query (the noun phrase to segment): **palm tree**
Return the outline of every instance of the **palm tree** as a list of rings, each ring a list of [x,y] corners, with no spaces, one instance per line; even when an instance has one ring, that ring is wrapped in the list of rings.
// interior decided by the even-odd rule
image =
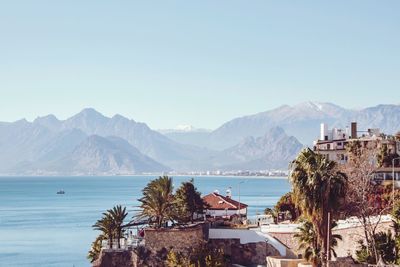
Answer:
[[[292,162],[291,167],[290,179],[293,187],[293,195],[296,205],[302,212],[308,220],[312,221],[313,225],[316,230],[317,241],[321,249],[322,264],[325,265],[330,256],[328,240],[328,234],[331,238],[331,231],[328,227],[328,218],[330,218],[329,224],[331,225],[332,220],[341,205],[346,193],[347,183],[347,176],[338,170],[335,162],[330,160],[325,156],[318,154],[308,148],[301,151],[297,158]]]
[[[315,266],[316,266],[320,263],[320,259],[319,255],[320,251],[320,247],[317,241],[316,235],[313,224],[312,223],[308,221],[304,221],[298,228],[299,232],[297,232],[294,236],[298,241],[299,245],[298,248],[300,251],[304,251],[303,254],[303,258],[310,262]]]
[[[123,225],[124,221],[128,214],[125,207],[123,209],[121,205],[116,205],[118,206],[112,207],[114,208],[107,211],[107,212],[110,216],[113,222],[114,229],[117,240],[118,248],[120,248],[120,240],[122,235],[123,229]]]
[[[97,230],[101,231],[108,240],[108,244],[109,248],[112,248],[112,241],[114,237],[115,229],[114,221],[110,214],[108,213],[103,213],[103,217],[96,222],[92,227],[96,230]]]
[[[173,208],[174,208],[173,217],[180,223],[185,223],[189,222],[193,223],[194,219],[194,213],[202,213],[207,207],[207,205],[201,197],[201,194],[194,185],[194,180],[192,179],[187,182],[182,182],[181,186],[177,189],[174,198]]]
[[[318,243],[316,232],[313,224],[309,221],[303,220],[302,224],[298,228],[299,232],[298,232],[293,236],[298,240],[299,244],[298,249],[304,251],[303,255],[305,259],[313,264],[313,266],[317,266],[321,264],[320,253],[320,247]],[[341,235],[335,234],[330,235],[332,238],[330,244],[330,252],[336,257],[336,253],[334,249],[338,244],[338,240],[342,240]],[[331,226],[331,230],[332,229],[337,226],[337,222],[333,221]]]
[[[141,218],[148,218],[150,223],[155,223],[156,228],[161,228],[163,224],[166,221],[171,218],[171,215],[173,203],[173,190],[172,179],[167,176],[163,176],[149,182],[147,186],[142,190],[143,194],[143,197],[139,199],[141,203],[140,207],[142,210],[138,217]]]

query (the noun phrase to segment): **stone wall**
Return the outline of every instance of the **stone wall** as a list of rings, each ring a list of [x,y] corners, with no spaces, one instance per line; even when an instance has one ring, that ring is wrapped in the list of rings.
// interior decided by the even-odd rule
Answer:
[[[338,257],[345,257],[349,255],[353,256],[353,258],[356,258],[355,252],[358,248],[358,240],[364,240],[364,233],[362,227],[351,227],[353,228],[340,229],[332,231],[335,234],[340,234],[343,240],[338,240],[338,245],[335,249],[336,253],[337,253]],[[392,222],[386,222],[379,224],[376,233],[381,231],[386,232],[391,228],[393,233],[392,225],[393,226]]]
[[[310,267],[304,260],[300,259],[289,259],[285,257],[275,256],[269,256],[271,257],[267,257],[267,266],[270,267],[301,267],[299,266],[306,267]]]
[[[280,255],[278,251],[273,247],[265,242],[249,243],[245,244],[241,244],[239,239],[210,239],[209,244],[214,247],[221,248],[224,250],[224,254],[229,257],[232,263],[244,265],[254,264],[266,265],[266,256]]]
[[[341,229],[337,229],[333,230],[333,234],[338,234],[342,236],[342,241],[338,239],[338,246],[334,249],[339,257],[346,257],[350,255],[356,258],[355,252],[358,248],[358,241],[364,238],[363,227],[350,227],[352,228]],[[272,236],[278,240],[290,249],[296,255],[303,253],[297,249],[298,245],[297,241],[294,237],[294,233],[268,233]],[[377,227],[377,232],[382,231],[386,232],[393,227],[391,222],[383,222]]]
[[[189,248],[195,248],[200,246],[207,241],[208,229],[208,224],[199,224],[191,227],[182,228],[164,229],[149,229],[151,228],[145,230],[145,247],[154,253],[165,249],[169,250],[173,248],[177,252],[185,252]]]
[[[294,237],[294,233],[267,233],[279,241],[288,248],[288,250],[287,254],[292,258],[302,253],[302,252],[297,249],[298,247],[298,243],[296,239]]]

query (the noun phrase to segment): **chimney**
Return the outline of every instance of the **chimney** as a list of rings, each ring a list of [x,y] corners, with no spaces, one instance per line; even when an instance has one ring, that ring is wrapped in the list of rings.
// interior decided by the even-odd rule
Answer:
[[[226,196],[227,198],[231,198],[232,195],[231,188],[230,186],[226,191]]]
[[[351,138],[353,139],[357,139],[357,124],[356,122],[352,122],[351,125]]]
[[[324,123],[321,123],[320,130],[320,140],[327,140],[329,139],[328,132],[328,125]]]

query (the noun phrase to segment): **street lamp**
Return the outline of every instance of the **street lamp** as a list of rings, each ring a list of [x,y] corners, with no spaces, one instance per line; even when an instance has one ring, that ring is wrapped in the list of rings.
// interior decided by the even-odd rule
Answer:
[[[394,166],[395,160],[396,160],[400,159],[400,157],[396,157],[398,158],[393,158],[392,161],[392,195],[393,207],[393,211],[395,207],[395,171]]]

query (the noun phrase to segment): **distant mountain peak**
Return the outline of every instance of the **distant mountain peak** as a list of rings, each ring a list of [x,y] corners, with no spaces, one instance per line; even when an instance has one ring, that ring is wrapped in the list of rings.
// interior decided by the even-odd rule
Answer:
[[[200,132],[204,133],[211,132],[211,130],[202,128],[197,128],[192,125],[188,124],[179,124],[181,125],[177,125],[175,128],[171,129],[160,129],[158,130],[159,132],[164,134],[171,133],[193,133]]]
[[[51,114],[44,116],[40,116],[36,118],[33,122],[35,123],[44,122],[59,122],[58,118],[54,115],[52,114]]]
[[[177,125],[175,128],[175,130],[179,131],[188,132],[193,131],[197,128],[193,127],[195,126],[182,124],[181,125]]]
[[[29,122],[24,118],[19,120],[18,120],[13,123],[17,125],[22,125],[29,124]]]
[[[342,108],[334,104],[328,102],[310,101],[306,101],[293,106],[293,108],[307,108],[312,109],[318,111],[323,111],[328,108]]]
[[[84,108],[83,110],[74,116],[73,117],[79,116],[94,117],[101,117],[105,118],[105,116],[93,108]]]
[[[49,115],[38,117],[33,121],[33,125],[34,124],[40,125],[52,130],[58,130],[61,126],[62,122],[59,120],[58,120],[56,116],[52,114],[49,114]]]
[[[54,115],[53,114],[49,114],[49,115],[42,116],[38,116],[34,121],[47,120],[55,121],[57,120],[58,122],[58,118]]]

